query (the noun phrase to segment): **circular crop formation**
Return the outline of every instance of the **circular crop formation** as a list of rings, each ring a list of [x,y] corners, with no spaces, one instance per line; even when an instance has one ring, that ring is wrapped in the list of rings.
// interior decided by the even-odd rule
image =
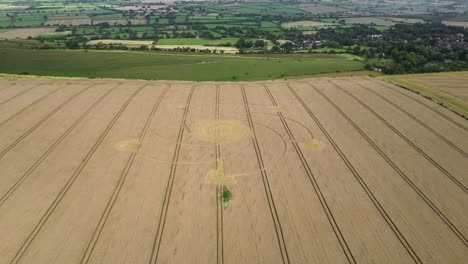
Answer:
[[[222,144],[226,144],[236,142],[242,140],[246,138],[251,137],[252,133],[249,127],[239,120],[204,120],[197,123],[194,127],[192,132],[193,136],[200,140],[212,143]]]

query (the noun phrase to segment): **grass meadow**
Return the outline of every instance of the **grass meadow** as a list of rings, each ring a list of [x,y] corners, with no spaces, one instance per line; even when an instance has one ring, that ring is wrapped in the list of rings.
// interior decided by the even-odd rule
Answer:
[[[166,54],[154,52],[112,51],[54,50],[39,50],[9,46],[0,47],[0,73],[27,74],[43,76],[56,76],[102,78],[116,78],[170,80],[215,81],[245,81],[287,78],[320,74],[359,71],[363,69],[363,63],[340,55],[322,54],[312,54],[300,57],[262,57],[240,56],[198,55],[189,55],[181,53],[174,53]]]

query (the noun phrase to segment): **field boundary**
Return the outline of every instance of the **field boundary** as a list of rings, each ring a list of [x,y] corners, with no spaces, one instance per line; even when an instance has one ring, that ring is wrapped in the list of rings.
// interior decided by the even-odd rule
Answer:
[[[412,82],[407,80],[399,79],[399,77],[393,76],[384,76],[379,78],[381,79],[395,85],[421,95],[427,99],[437,102],[440,105],[448,109],[467,120],[468,120],[468,104],[462,100],[446,92],[434,89],[419,83]],[[405,75],[400,77],[406,77]]]
[[[353,83],[365,90],[369,92],[380,98],[400,111],[425,128],[437,137],[443,141],[449,146],[458,152],[466,158],[468,158],[468,154],[461,149],[459,148],[449,140],[436,131],[430,127],[413,115],[399,106],[388,99],[369,88],[354,81],[355,80],[351,80],[349,81]]]
[[[401,88],[405,90],[409,91],[417,95],[419,95],[418,93],[412,90],[405,87],[401,86],[388,82],[378,82],[379,85],[400,94],[409,99],[415,102],[429,110],[435,113],[451,123],[462,129],[466,132],[468,132],[468,128],[441,112],[437,111],[433,108],[419,100],[416,99],[408,94],[405,93],[396,88]],[[455,112],[452,110],[443,105],[441,105],[437,103],[437,105],[441,106],[449,110],[454,113],[458,116],[460,116],[459,113]],[[434,101],[430,99],[423,96],[421,97],[430,101],[434,102]],[[392,87],[388,85],[393,85],[393,87]],[[373,81],[372,79],[369,81]],[[464,118],[463,116],[460,117]]]
[[[299,75],[289,76],[267,79],[262,79],[244,80],[238,81],[234,80],[230,81],[223,81],[209,80],[205,81],[189,80],[152,79],[151,80],[145,79],[131,79],[98,77],[94,78],[88,77],[72,77],[32,75],[8,74],[4,73],[0,73],[0,83],[3,82],[14,81],[27,83],[29,81],[81,81],[85,82],[90,81],[96,82],[103,81],[125,81],[136,82],[140,81],[145,82],[160,82],[165,83],[169,82],[176,83],[205,83],[203,84],[212,83],[220,84],[233,83],[255,83],[276,82],[290,80],[301,80],[314,79],[335,78],[362,77],[373,77],[372,72],[364,70],[357,70],[353,71],[349,71],[325,73],[320,73],[308,75]]]
[[[466,193],[468,193],[468,189],[455,177],[436,161],[415,144],[389,123],[381,116],[377,113],[370,107],[355,96],[338,85],[330,81],[330,83],[348,95],[365,108],[373,115],[377,118],[396,134],[415,150],[420,154],[428,161],[438,169],[449,178],[459,187]]]

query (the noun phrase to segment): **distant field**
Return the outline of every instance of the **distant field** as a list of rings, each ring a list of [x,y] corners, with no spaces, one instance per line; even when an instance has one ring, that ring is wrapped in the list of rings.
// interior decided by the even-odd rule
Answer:
[[[292,41],[283,39],[280,39],[276,41],[277,43],[281,45],[289,42],[294,43]]]
[[[287,22],[282,24],[281,26],[284,28],[288,28],[303,27],[318,27],[322,26],[335,25],[334,23],[327,23],[314,21],[302,20],[304,21]]]
[[[15,10],[20,10],[29,8],[29,5],[21,5],[5,4],[0,4],[0,10],[8,10],[6,11]]]
[[[123,6],[114,8],[115,10],[126,11],[135,10],[133,11],[148,10],[154,10],[163,9],[164,7],[165,6],[151,5],[130,5],[128,6]]]
[[[90,25],[92,24],[92,20],[89,18],[76,18],[72,19],[55,19],[47,20],[45,23],[45,25],[72,25],[76,26],[83,25]]]
[[[106,23],[110,25],[126,25],[128,24],[128,20],[124,19],[104,19],[94,20],[94,18],[92,22],[94,26],[95,25],[102,23]]]
[[[83,77],[147,79],[182,80],[204,81],[249,80],[275,79],[320,74],[342,72],[358,71],[363,69],[363,63],[337,55],[323,54],[312,54],[297,58],[291,57],[270,58],[264,57],[247,57],[204,55],[188,55],[182,54],[163,55],[159,53],[123,52],[99,51],[41,50],[24,49],[8,47],[0,47],[0,73],[28,73],[33,75]]]
[[[456,72],[452,73],[417,74],[407,75],[387,76],[381,77],[381,78],[414,91],[443,104],[449,108],[467,117],[468,117],[468,72]]]
[[[315,14],[323,14],[340,12],[345,13],[351,13],[352,11],[348,9],[339,7],[323,5],[313,4],[301,4],[300,7],[303,10],[310,13]]]
[[[322,53],[331,52],[343,52],[347,51],[345,49],[337,48],[315,48],[317,49],[312,49],[312,52]]]
[[[456,21],[442,21],[443,24],[451,26],[457,26],[461,27],[468,28],[468,22]]]
[[[217,47],[213,46],[195,45],[186,45],[180,44],[182,45],[155,45],[155,48],[162,49],[168,49],[168,50],[180,48],[186,48],[193,49],[197,51],[209,50],[214,52],[219,53],[222,51],[222,53],[226,53],[233,54],[240,52],[237,48],[233,47]]]
[[[399,23],[407,23],[411,24],[418,23],[424,23],[426,22],[422,19],[408,18],[404,18],[386,17],[382,17],[382,19],[393,21]]]
[[[372,23],[376,25],[383,26],[392,26],[396,24],[397,22],[387,19],[380,18],[374,17],[354,17],[350,18],[344,18],[345,22],[349,24],[370,24]]]
[[[49,28],[30,28],[14,29],[10,29],[0,32],[0,39],[11,39],[20,38],[25,39],[29,37],[36,37],[41,35],[50,34],[67,34],[67,32],[55,32],[55,28],[47,27]]]
[[[102,39],[100,40],[96,40],[88,41],[87,44],[92,45],[96,45],[97,43],[108,44],[120,44],[125,45],[130,48],[133,47],[139,47],[143,45],[146,45],[150,47],[153,43],[153,41],[135,40],[124,40],[106,39]]]
[[[227,10],[229,12],[235,13],[252,14],[259,14],[280,15],[290,15],[303,14],[306,12],[298,7],[300,6],[292,5],[286,5],[284,4],[255,2],[253,3],[239,3],[229,4],[214,6],[215,9]]]
[[[162,45],[210,45],[217,46],[217,45],[230,43],[233,45],[237,43],[238,39],[236,38],[231,38],[217,39],[211,40],[207,39],[187,38],[169,38],[167,39],[161,39],[155,44]]]

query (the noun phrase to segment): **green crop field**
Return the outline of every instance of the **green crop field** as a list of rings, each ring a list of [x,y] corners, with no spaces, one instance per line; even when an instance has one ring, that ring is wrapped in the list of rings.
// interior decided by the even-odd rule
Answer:
[[[319,54],[304,55],[300,57],[253,57],[202,55],[167,54],[155,53],[98,51],[46,50],[38,50],[21,48],[11,45],[0,45],[0,73],[27,74],[46,76],[55,76],[107,78],[152,79],[175,80],[216,81],[239,81],[273,79],[352,71],[358,71],[363,69],[363,63],[339,55]]]

